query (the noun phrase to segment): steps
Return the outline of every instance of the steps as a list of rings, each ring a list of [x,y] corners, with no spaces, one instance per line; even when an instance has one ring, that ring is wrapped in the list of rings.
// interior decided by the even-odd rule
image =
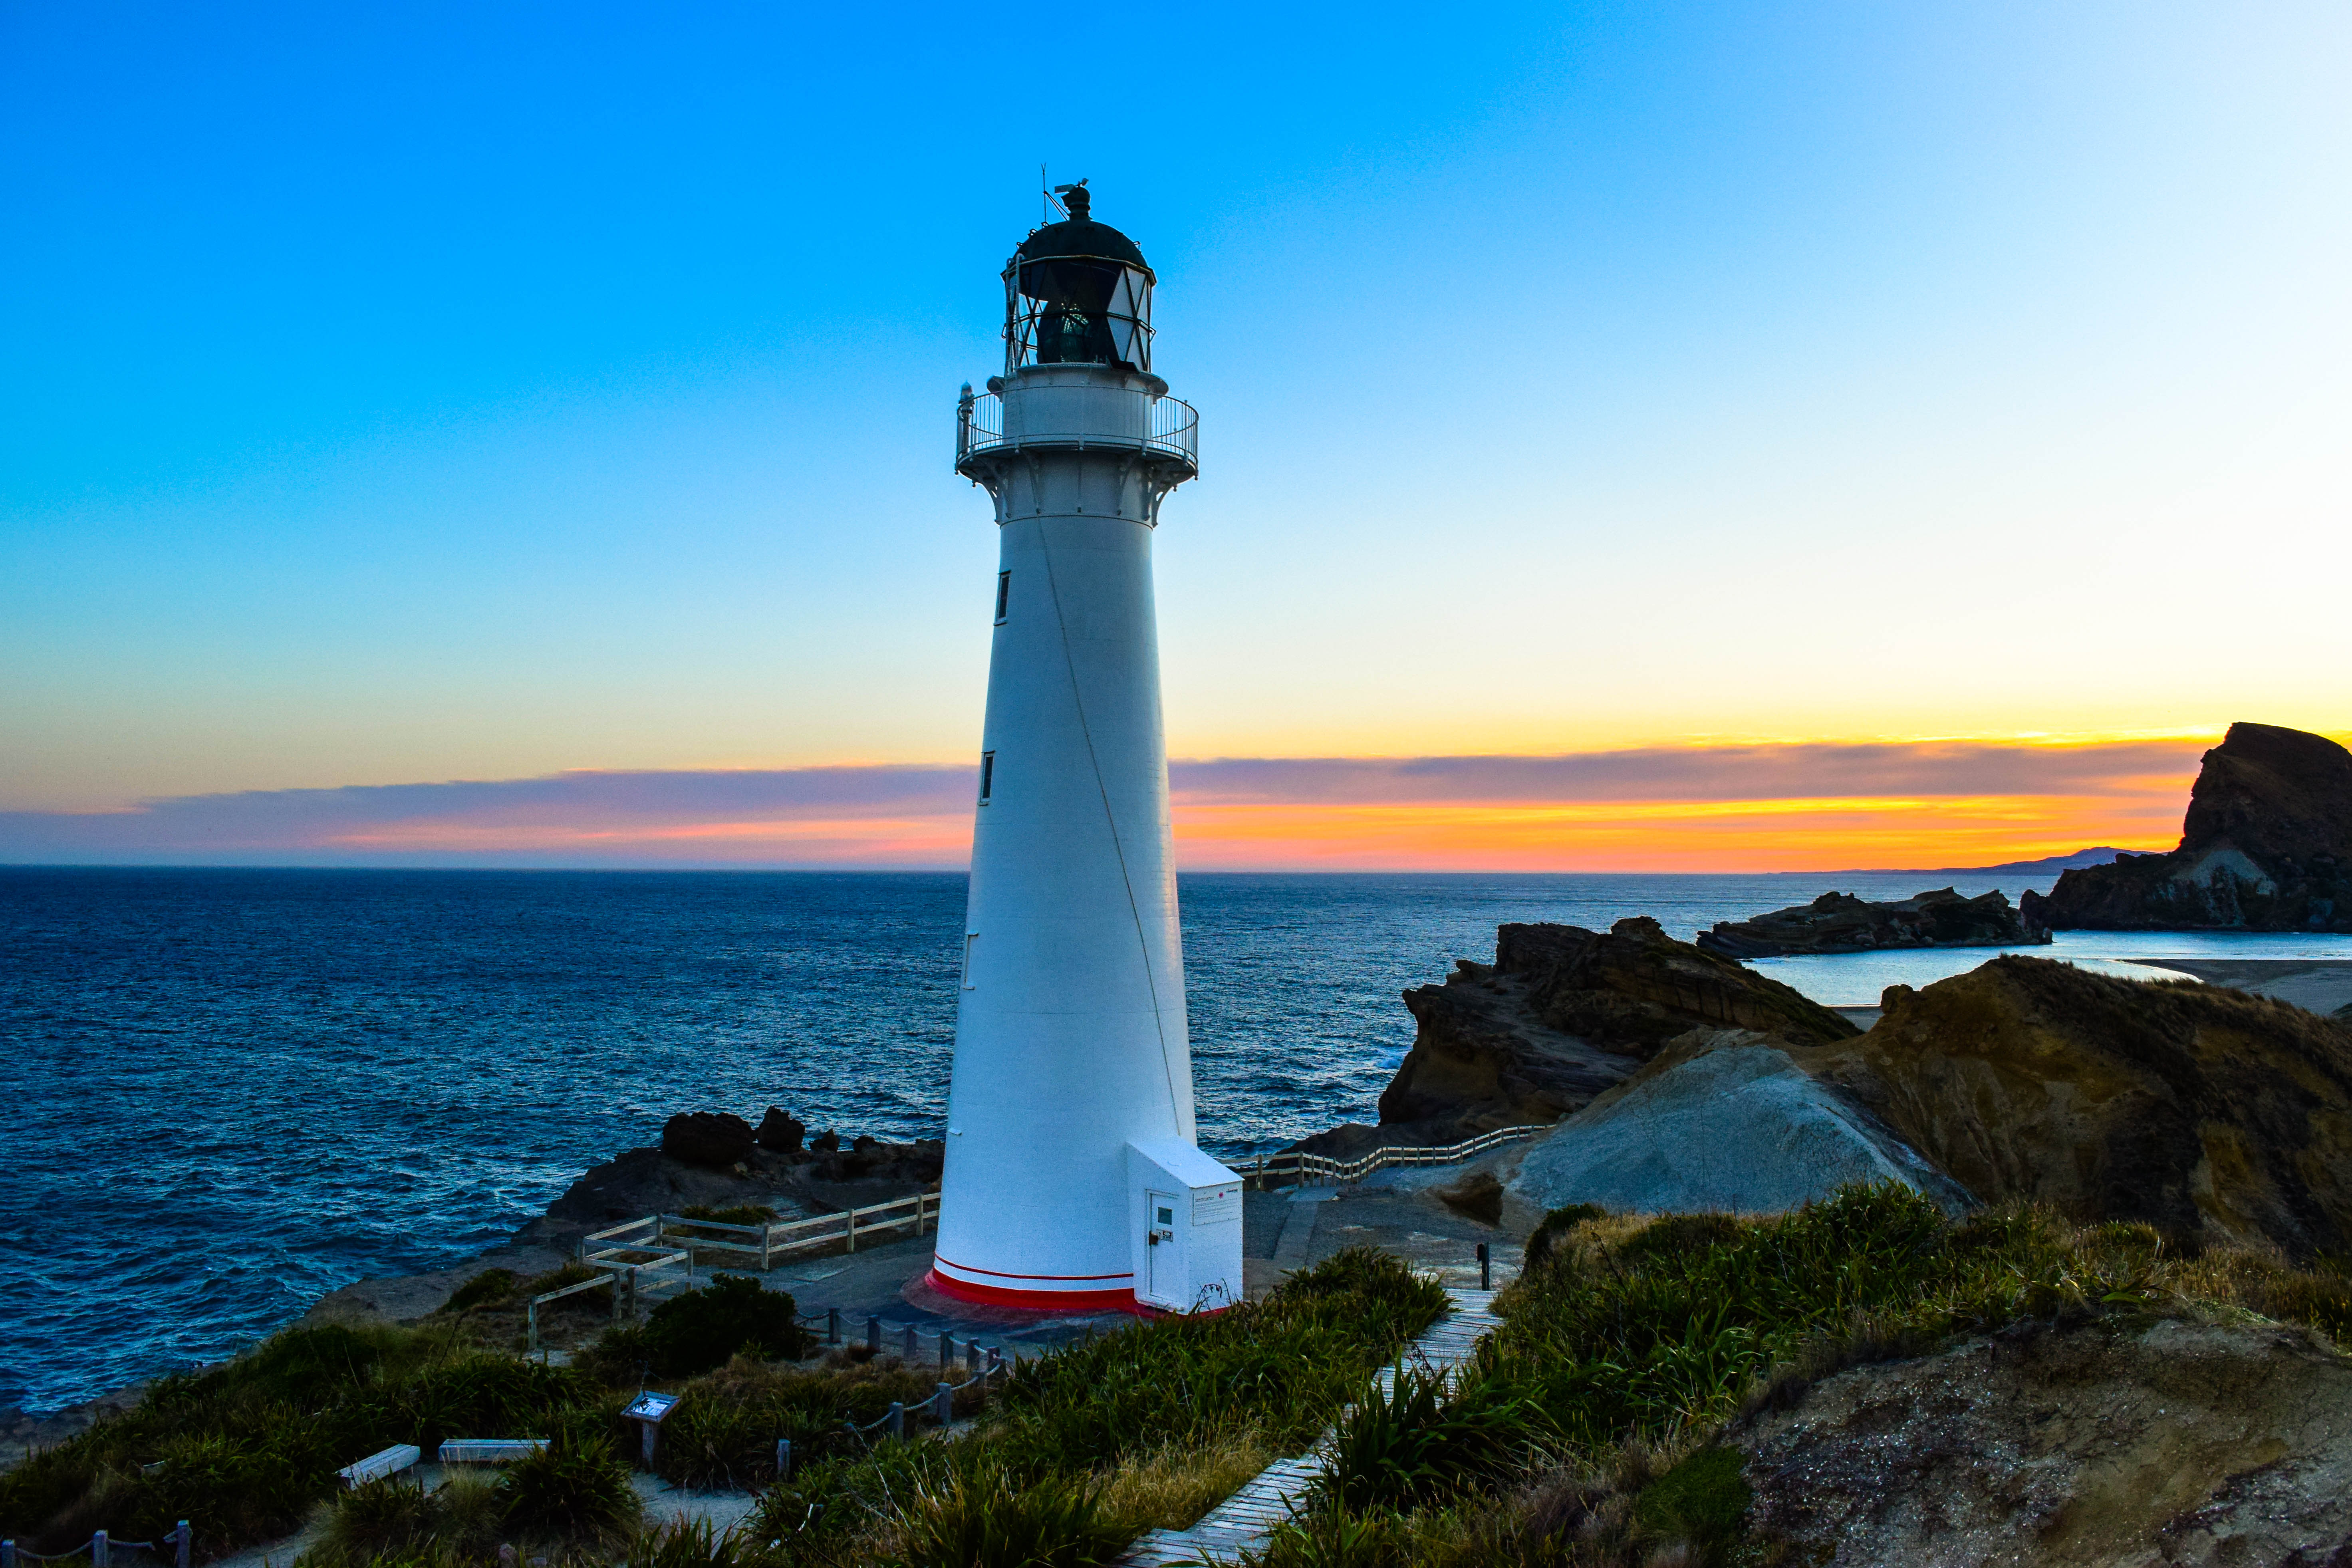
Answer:
[[[1275,1526],[1287,1520],[1302,1501],[1323,1464],[1320,1443],[1305,1456],[1276,1461],[1185,1531],[1150,1531],[1118,1560],[1117,1568],[1172,1568],[1178,1564],[1235,1561],[1243,1551],[1262,1548]],[[1454,1310],[1408,1347],[1404,1360],[1441,1372],[1450,1372],[1468,1360],[1479,1340],[1500,1325],[1492,1310],[1494,1290],[1447,1290]],[[1392,1390],[1395,1366],[1381,1370],[1377,1383],[1383,1396]]]

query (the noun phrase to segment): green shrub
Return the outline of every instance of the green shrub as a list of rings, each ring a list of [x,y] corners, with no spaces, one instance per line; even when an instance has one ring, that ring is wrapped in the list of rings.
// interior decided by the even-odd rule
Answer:
[[[1709,1447],[1689,1456],[1639,1493],[1635,1516],[1644,1531],[1654,1536],[1711,1545],[1730,1541],[1742,1531],[1753,1494],[1744,1477],[1741,1454],[1729,1447]]]
[[[503,1268],[493,1268],[478,1274],[458,1287],[445,1304],[445,1310],[460,1311],[480,1306],[502,1303],[510,1300],[516,1293],[517,1280],[513,1271]]]
[[[1367,1397],[1342,1419],[1334,1434],[1315,1488],[1354,1512],[1376,1507],[1403,1508],[1425,1504],[1493,1479],[1527,1462],[1546,1434],[1546,1425],[1531,1399],[1498,1377],[1469,1379],[1455,1392],[1441,1373],[1400,1368],[1386,1396]]]
[[[363,1563],[424,1544],[432,1538],[442,1515],[439,1505],[421,1486],[394,1477],[368,1483],[338,1498],[329,1514],[321,1542],[322,1552],[340,1561]]]
[[[898,1524],[898,1557],[909,1568],[1097,1568],[1117,1558],[1127,1546],[1127,1533],[1103,1518],[1098,1488],[1080,1479],[1041,1480],[1017,1485],[1003,1470],[989,1467],[956,1476],[942,1488],[920,1489],[906,1506]]]
[[[1588,1220],[1604,1217],[1606,1211],[1598,1205],[1582,1203],[1551,1209],[1548,1212],[1531,1235],[1524,1249],[1524,1267],[1531,1268],[1547,1259],[1559,1240],[1577,1226]]]
[[[625,1466],[604,1445],[556,1442],[507,1468],[500,1483],[505,1524],[524,1536],[594,1540],[614,1538],[637,1525],[642,1512]]]
[[[796,1360],[806,1354],[814,1340],[798,1323],[793,1296],[765,1289],[755,1278],[720,1274],[707,1287],[673,1297],[656,1305],[640,1331],[617,1330],[607,1335],[616,1353],[635,1352],[656,1377],[689,1376],[717,1368],[740,1352],[767,1360]]]

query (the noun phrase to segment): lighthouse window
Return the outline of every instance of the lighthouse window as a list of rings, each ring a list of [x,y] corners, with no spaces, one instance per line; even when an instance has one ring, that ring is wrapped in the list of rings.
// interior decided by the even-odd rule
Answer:
[[[992,786],[993,752],[983,752],[981,768],[979,796],[980,803],[984,805],[989,802]]]
[[[994,617],[995,624],[1003,625],[1006,620],[1009,597],[1010,571],[999,573],[997,582]]]

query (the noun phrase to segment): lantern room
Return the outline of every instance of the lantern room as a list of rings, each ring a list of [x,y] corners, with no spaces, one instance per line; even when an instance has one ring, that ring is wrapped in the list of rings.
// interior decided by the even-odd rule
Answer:
[[[1036,228],[1024,240],[1005,268],[1007,374],[1031,364],[1102,364],[1145,373],[1150,370],[1150,303],[1154,277],[1138,247],[1119,231],[1091,220],[1089,195],[1082,184],[1064,191],[1066,220]]]

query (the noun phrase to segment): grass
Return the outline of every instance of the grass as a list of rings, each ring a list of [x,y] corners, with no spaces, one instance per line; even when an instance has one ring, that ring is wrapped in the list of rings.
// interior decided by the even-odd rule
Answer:
[[[1780,1217],[1553,1215],[1525,1274],[1496,1299],[1505,1323],[1447,1390],[1402,1377],[1391,1400],[1365,1405],[1344,1425],[1313,1507],[1251,1561],[1265,1568],[1326,1563],[1766,1563],[1781,1560],[1787,1544],[1750,1535],[1739,1456],[1710,1436],[1745,1411],[1795,1400],[1812,1381],[1858,1363],[1927,1352],[1953,1337],[2030,1319],[2064,1324],[2106,1318],[2127,1329],[2169,1314],[2276,1319],[2352,1342],[2352,1288],[2336,1264],[2299,1271],[2273,1254],[2217,1250],[2179,1258],[2147,1225],[2071,1226],[2046,1210],[2011,1205],[1953,1223],[1916,1193],[1895,1186],[1852,1188]]]
[[[1019,1366],[971,1431],[948,1443],[887,1444],[817,1463],[764,1495],[757,1530],[783,1563],[816,1565],[939,1562],[960,1552],[959,1568],[1102,1560],[1147,1528],[1186,1526],[1276,1455],[1303,1451],[1364,1388],[1370,1375],[1444,1310],[1444,1291],[1385,1254],[1357,1248],[1294,1276],[1265,1300],[1212,1315],[1142,1321]]]

